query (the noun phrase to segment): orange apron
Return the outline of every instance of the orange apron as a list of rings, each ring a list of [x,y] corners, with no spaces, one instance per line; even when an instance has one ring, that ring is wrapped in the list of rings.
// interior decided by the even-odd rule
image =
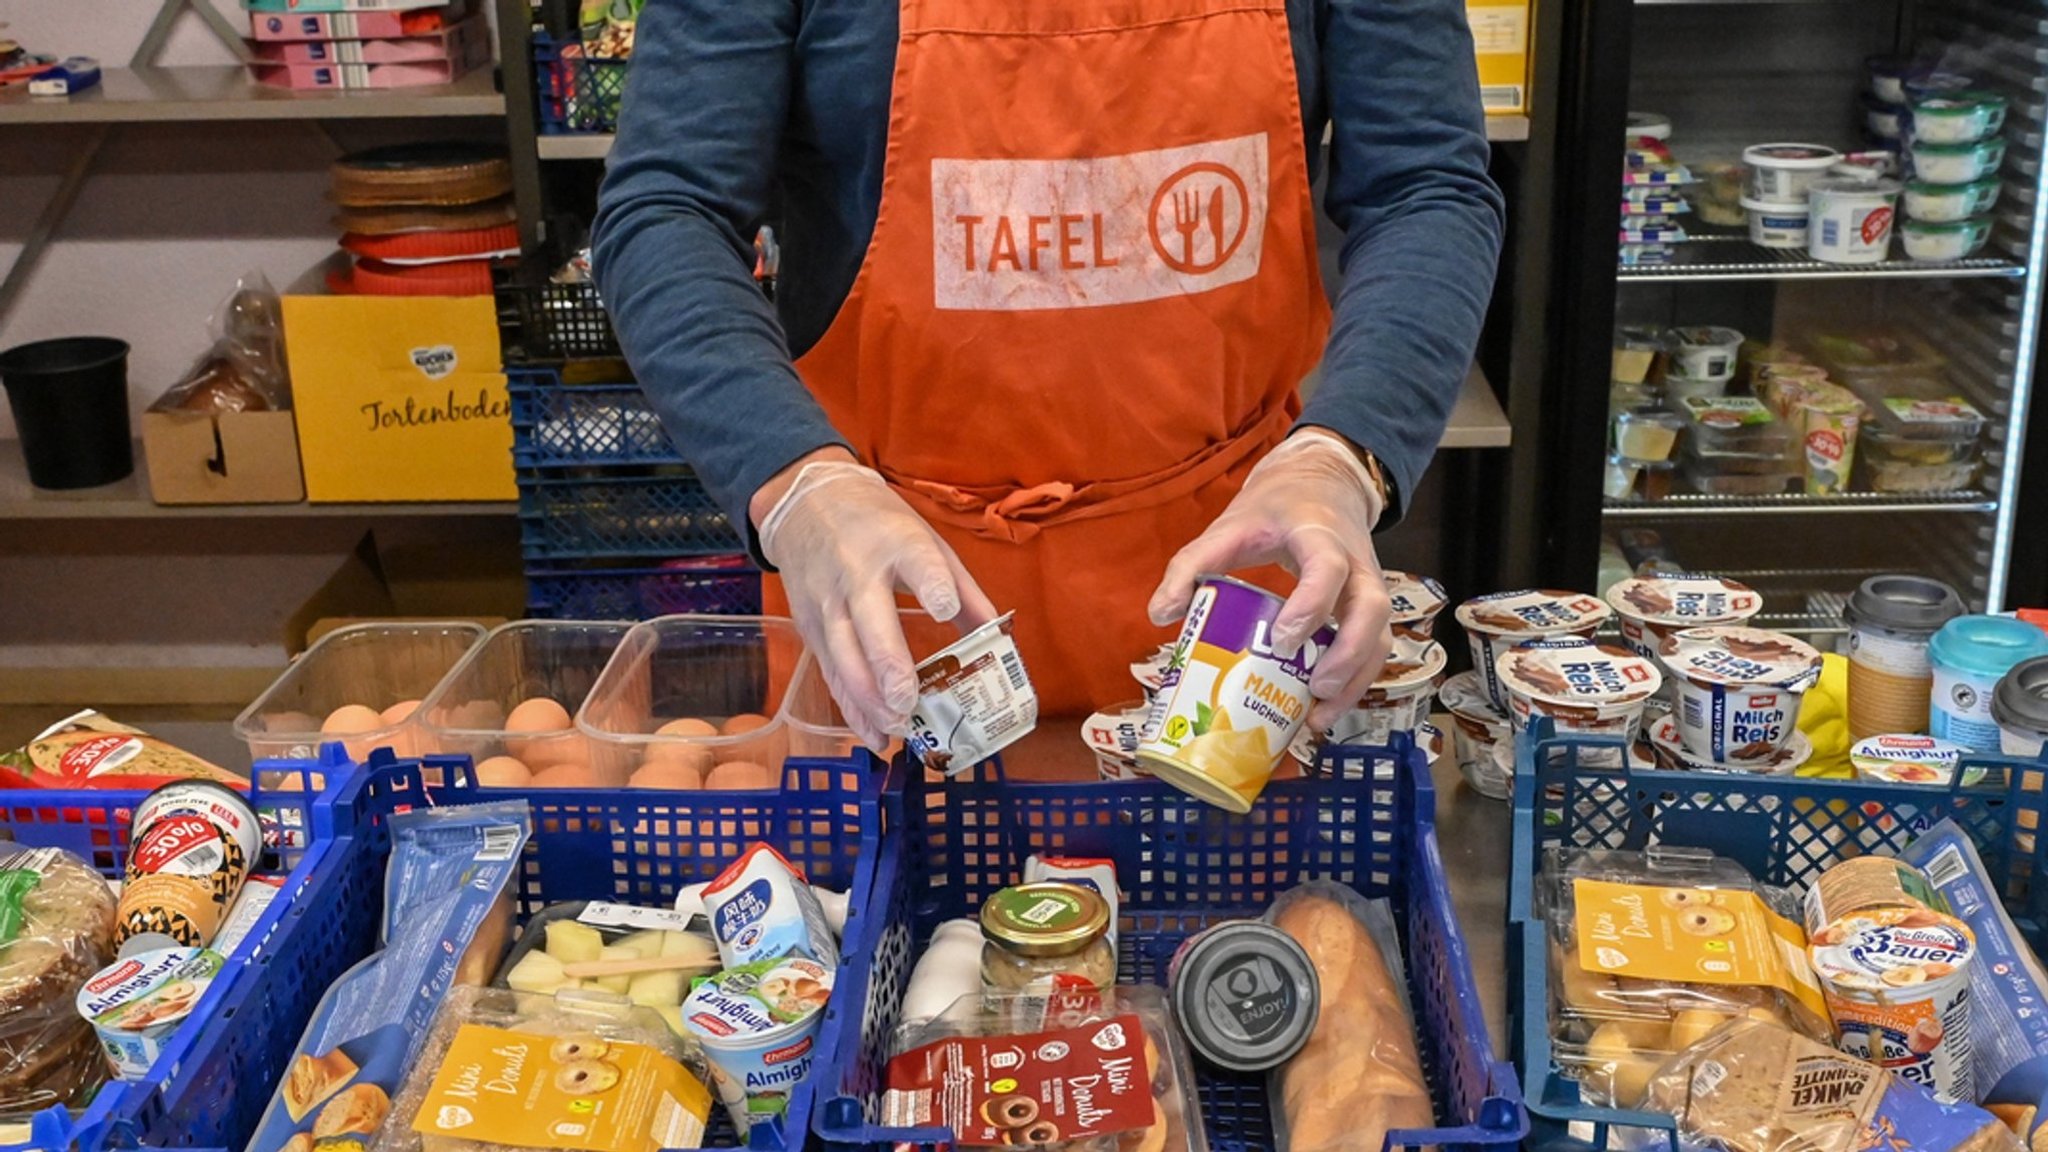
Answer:
[[[1017,637],[1046,715],[1081,713],[1139,695],[1127,667],[1173,635],[1146,619],[1146,603],[1171,556],[1221,513],[1257,459],[1283,438],[1299,411],[1298,384],[1320,358],[1328,328],[1293,58],[1283,0],[903,0],[880,209],[866,257],[841,312],[796,367],[839,431],[945,537],[999,609],[1017,612]],[[773,586],[771,611],[787,604]]]

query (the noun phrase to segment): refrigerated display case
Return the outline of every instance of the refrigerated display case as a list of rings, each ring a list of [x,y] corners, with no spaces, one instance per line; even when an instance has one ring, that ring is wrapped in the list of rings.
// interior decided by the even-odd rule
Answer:
[[[1741,579],[1766,594],[1765,626],[1823,636],[1840,632],[1845,598],[1866,575],[1904,570],[1947,580],[1979,611],[2012,602],[2026,425],[2037,368],[2044,256],[2044,116],[2048,116],[2048,11],[2016,0],[1694,0],[1574,0],[1553,13],[1558,102],[1534,127],[1556,164],[1545,218],[1552,257],[1541,299],[1526,302],[1517,322],[1540,330],[1520,353],[1541,379],[1537,401],[1518,409],[1510,519],[1529,579],[1585,588],[1644,558]],[[1950,204],[1919,187],[1911,210],[1922,217],[1977,208],[1995,192],[1983,248],[1962,258],[1913,259],[1896,239],[1875,263],[1829,263],[1801,247],[1759,247],[1741,208],[1727,204],[1748,148],[1777,143],[1818,145],[1845,154],[1871,150],[1890,113],[1876,92],[1897,96],[1896,58],[1922,97],[1964,87],[2008,108],[2004,122],[1969,160],[2005,151],[1986,185]],[[1704,366],[1726,331],[1682,345],[1671,336],[1679,328],[1739,331],[1742,349],[1724,391],[1745,409],[1759,363],[1802,358],[1844,389],[1827,395],[1864,413],[1854,434],[1808,437],[1832,418],[1790,413],[1798,423],[1773,425],[1804,368],[1762,388],[1765,411],[1700,412],[1721,368]],[[1617,228],[1615,188],[1627,165],[1661,162],[1641,132],[1663,137],[1680,180],[1650,206],[1683,209],[1645,227]],[[1613,413],[1630,408],[1688,411],[1692,418],[1662,469],[1615,458]],[[1918,144],[1974,131],[1935,119],[1938,106],[1924,103]],[[1838,215],[1831,241],[1867,239],[1882,220]],[[1959,230],[1925,226],[1913,238],[1921,255]],[[1923,173],[1954,157],[1923,146]],[[1781,153],[1792,169],[1812,162],[1795,148]],[[1640,370],[1648,379],[1633,389],[1613,384]],[[1638,423],[1636,443],[1665,446]],[[1931,412],[1946,423],[1899,421]]]

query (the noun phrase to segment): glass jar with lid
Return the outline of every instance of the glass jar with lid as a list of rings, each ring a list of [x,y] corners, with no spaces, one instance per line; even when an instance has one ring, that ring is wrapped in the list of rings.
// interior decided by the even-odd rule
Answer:
[[[990,896],[981,909],[980,922],[985,941],[981,961],[984,987],[997,992],[1037,992],[1103,990],[1116,983],[1116,956],[1107,934],[1110,927],[1108,905],[1098,893],[1080,885],[1045,881],[1003,889]]]

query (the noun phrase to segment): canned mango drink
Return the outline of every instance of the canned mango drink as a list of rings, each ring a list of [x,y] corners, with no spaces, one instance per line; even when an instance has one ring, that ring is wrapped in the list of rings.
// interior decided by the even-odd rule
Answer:
[[[1162,684],[1136,751],[1137,758],[1159,778],[1211,804],[1239,813],[1247,813],[1305,723],[1312,701],[1308,684],[1319,656],[1335,641],[1335,629],[1327,624],[1317,629],[1297,651],[1283,656],[1273,649],[1272,626],[1285,601],[1262,589],[1229,577],[1207,576],[1199,582]]]

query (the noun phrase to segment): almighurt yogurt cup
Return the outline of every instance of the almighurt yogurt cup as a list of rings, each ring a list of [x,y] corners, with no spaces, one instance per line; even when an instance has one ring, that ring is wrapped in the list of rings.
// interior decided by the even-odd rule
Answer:
[[[1404,632],[1426,640],[1433,634],[1434,621],[1447,602],[1447,594],[1441,584],[1431,577],[1420,577],[1402,571],[1390,570],[1382,574],[1390,599],[1392,611],[1390,623],[1397,633]]]
[[[929,768],[951,775],[969,769],[1035,729],[1039,704],[1012,635],[1013,614],[1007,612],[917,665],[919,699],[905,743]]]
[[[113,1074],[119,1079],[137,1079],[146,1075],[177,1029],[190,1015],[223,966],[224,958],[216,952],[192,947],[174,947],[145,951],[124,957],[87,979],[75,997],[78,1013],[94,1027]]]
[[[1937,911],[1914,906],[1867,909],[1834,921],[1811,936],[1809,953],[1840,1034],[1836,1047],[1954,1101],[1975,1101],[1969,1006],[1970,966],[1977,956],[1973,933],[1963,922]]]
[[[1385,745],[1393,731],[1413,733],[1427,716],[1448,659],[1442,645],[1430,640],[1420,640],[1396,631],[1393,648],[1378,678],[1357,706],[1339,717],[1323,734],[1331,743]]]
[[[1811,646],[1784,634],[1740,626],[1716,626],[1684,630],[1665,637],[1658,657],[1676,688],[1676,717],[1684,744],[1694,754],[1718,763],[1743,763],[1768,760],[1784,747],[1793,734],[1804,693],[1818,681],[1822,665],[1821,654]]]
[[[1096,758],[1100,775],[1103,780],[1120,781],[1146,778],[1151,775],[1138,760],[1135,753],[1151,706],[1145,702],[1134,701],[1106,708],[1091,715],[1081,728],[1081,738]]]
[[[1678,631],[1706,626],[1741,624],[1756,615],[1762,607],[1762,597],[1747,585],[1720,577],[1688,575],[1640,576],[1620,580],[1607,591],[1606,600],[1616,613],[1624,646],[1637,655],[1655,660],[1664,639]]]
[[[1495,708],[1505,714],[1511,710],[1509,697],[1496,672],[1497,659],[1514,647],[1531,641],[1563,637],[1589,638],[1613,613],[1606,603],[1589,594],[1554,590],[1521,590],[1484,595],[1460,604],[1453,616],[1466,633],[1474,669],[1478,671],[1483,689]]]
[[[1438,694],[1441,703],[1450,716],[1453,748],[1462,777],[1474,791],[1495,800],[1511,800],[1513,788],[1513,728],[1507,715],[1494,707],[1483,687],[1477,670],[1460,673],[1443,682]],[[1496,760],[1496,748],[1508,748],[1508,756]]]
[[[808,1077],[814,1059],[816,1039],[836,976],[832,968],[798,953],[738,966],[696,983],[680,1007],[680,1019],[704,1050],[719,1096],[743,1138],[753,1124],[783,1115],[792,1090]]]
[[[1684,745],[1675,716],[1665,715],[1648,724],[1651,749],[1660,768],[1672,771],[1693,771],[1706,773],[1781,776],[1794,775],[1812,756],[1813,749],[1808,736],[1795,730],[1784,746],[1767,759],[1743,763],[1724,763],[1697,755]]]
[[[1882,734],[1858,740],[1850,750],[1850,765],[1857,779],[1871,782],[1945,787],[1952,781],[1965,749],[1949,741],[1918,734]],[[1897,803],[1866,802],[1860,806],[1859,842],[1867,852],[1894,855],[1920,832],[1933,825],[1940,816],[1938,803],[1925,809]],[[1982,778],[1981,770],[1969,775],[1970,783]]]
[[[1535,641],[1499,655],[1495,672],[1510,694],[1509,719],[1517,732],[1526,728],[1533,716],[1550,717],[1559,734],[1614,736],[1627,743],[1634,740],[1647,701],[1660,688],[1661,674],[1653,663],[1625,650],[1576,638]]]
[[[1285,601],[1262,589],[1227,576],[1204,576],[1196,588],[1163,685],[1137,749],[1138,759],[1157,777],[1209,803],[1236,812],[1247,813],[1302,728],[1313,702],[1308,683],[1319,656],[1335,641],[1335,628],[1327,624],[1317,629],[1294,653],[1275,652],[1271,629]]]

